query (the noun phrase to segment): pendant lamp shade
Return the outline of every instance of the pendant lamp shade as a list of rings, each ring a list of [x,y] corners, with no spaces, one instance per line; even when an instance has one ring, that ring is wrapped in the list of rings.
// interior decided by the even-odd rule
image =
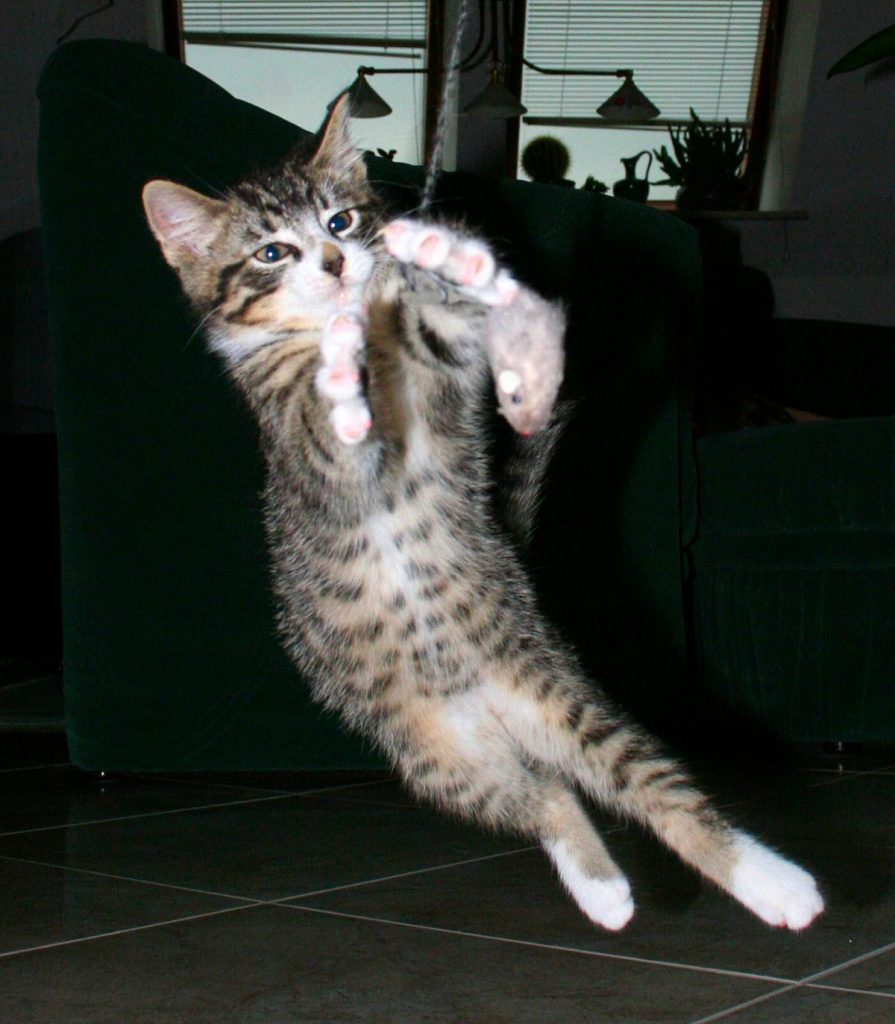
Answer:
[[[354,118],[370,118],[383,117],[392,113],[392,108],[371,86],[363,73],[359,73],[357,77],[348,90],[350,116]]]
[[[625,79],[622,85],[602,104],[597,109],[597,113],[608,120],[619,121],[630,123],[640,123],[648,121],[658,116],[660,111],[641,91],[633,82],[633,78],[629,75]]]
[[[519,117],[527,112],[526,108],[504,83],[502,70],[498,65],[491,69],[491,82],[464,108],[464,112],[495,119],[502,119]]]

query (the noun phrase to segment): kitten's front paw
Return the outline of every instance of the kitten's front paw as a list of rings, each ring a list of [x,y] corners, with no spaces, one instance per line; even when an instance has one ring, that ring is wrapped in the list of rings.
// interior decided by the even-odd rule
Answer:
[[[362,364],[364,341],[364,316],[362,308],[352,304],[338,310],[332,314],[325,325],[321,339],[321,364],[316,376],[316,385],[319,393],[334,403],[330,419],[337,437],[345,445],[355,444],[364,439],[372,426],[369,408],[362,396]]]
[[[372,426],[372,418],[369,408],[363,398],[356,397],[339,403],[334,406],[330,414],[330,421],[338,439],[345,445],[352,445],[361,442],[368,434]]]
[[[361,389],[361,372],[360,359],[363,348],[363,321],[360,313],[352,309],[338,311],[331,316],[325,325],[321,341],[321,365],[316,378],[318,390],[321,394],[335,402],[344,401],[357,396]]]
[[[800,930],[808,926],[824,909],[824,903],[812,876],[803,869],[770,850],[747,833],[738,832],[736,843],[737,860],[731,875],[729,890],[733,896],[764,921],[772,926]]]
[[[503,305],[513,301],[520,287],[507,271],[499,268],[492,253],[483,242],[467,238],[444,226],[403,219],[390,222],[381,230],[388,252],[401,262],[414,264],[424,270],[431,271],[457,288],[460,292],[489,306]]]
[[[460,292],[489,307],[485,330],[485,338],[501,412],[518,433],[527,436],[544,427],[549,422],[563,373],[565,320],[561,309],[518,283],[505,269],[500,268],[486,245],[443,226],[403,219],[390,222],[382,231],[387,249],[396,259],[428,271],[452,285]]]

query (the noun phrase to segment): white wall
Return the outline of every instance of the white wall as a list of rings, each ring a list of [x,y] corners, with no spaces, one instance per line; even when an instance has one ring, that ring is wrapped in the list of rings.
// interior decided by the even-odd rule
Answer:
[[[82,15],[100,6],[97,0],[4,0],[0,5],[0,42],[2,54],[0,61],[0,228],[0,239],[34,228],[39,222],[37,180],[38,103],[35,92],[41,69],[56,46],[56,40]],[[114,6],[86,19],[72,35],[71,39],[102,37],[155,43],[160,29],[159,0],[120,0]]]
[[[808,210],[807,221],[742,223],[741,232],[744,261],[765,270],[773,279],[778,315],[895,325],[895,61],[828,79],[827,71],[845,52],[875,32],[895,23],[895,0],[791,0],[782,54],[782,75],[762,200],[764,208]]]
[[[54,426],[50,347],[45,308],[37,174],[39,111],[36,89],[41,70],[62,36],[79,17],[99,6],[98,0],[1,0],[0,5],[0,215],[0,347],[0,431],[28,433],[53,432]],[[70,36],[71,40],[95,37],[115,38],[161,45],[160,0],[120,0],[112,7],[86,19]]]

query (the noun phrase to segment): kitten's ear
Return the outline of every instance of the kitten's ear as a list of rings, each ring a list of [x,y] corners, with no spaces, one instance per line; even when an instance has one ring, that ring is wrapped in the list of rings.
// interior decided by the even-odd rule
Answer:
[[[220,230],[226,203],[211,199],[184,186],[164,180],[154,180],[145,185],[142,195],[144,208],[149,225],[160,245],[167,262],[176,270],[206,255]]]
[[[361,180],[366,180],[366,168],[361,154],[351,139],[348,126],[350,111],[350,98],[347,92],[343,92],[334,102],[325,121],[318,134],[317,148],[310,162],[311,168],[335,171],[339,177],[349,176]]]

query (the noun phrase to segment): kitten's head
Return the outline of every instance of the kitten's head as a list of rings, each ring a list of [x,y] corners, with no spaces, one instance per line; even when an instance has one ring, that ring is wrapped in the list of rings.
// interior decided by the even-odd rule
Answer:
[[[150,181],[142,191],[146,217],[168,263],[178,272],[186,295],[203,316],[211,346],[234,361],[274,339],[298,330],[321,327],[342,288],[359,295],[372,276],[381,247],[375,237],[379,214],[377,200],[367,181],[363,160],[352,144],[347,130],[348,102],[344,95],[334,106],[311,148],[291,154],[280,166],[234,186],[220,199],[212,199],[171,181]]]

